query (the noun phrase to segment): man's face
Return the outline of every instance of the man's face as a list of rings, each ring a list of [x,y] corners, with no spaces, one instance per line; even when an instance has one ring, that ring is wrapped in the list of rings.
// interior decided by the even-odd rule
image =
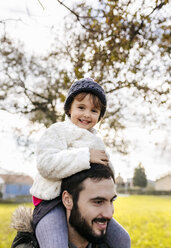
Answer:
[[[84,238],[89,242],[94,243],[100,243],[104,241],[108,224],[113,215],[114,211],[113,202],[116,197],[114,182],[112,178],[108,179],[103,179],[99,181],[93,180],[89,178],[84,181],[83,186],[84,184],[84,189],[80,192],[78,202],[74,204],[72,209],[69,220],[71,226]]]

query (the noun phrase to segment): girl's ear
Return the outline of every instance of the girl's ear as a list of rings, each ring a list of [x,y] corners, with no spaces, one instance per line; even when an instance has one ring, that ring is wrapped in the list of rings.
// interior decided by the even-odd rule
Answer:
[[[69,191],[64,191],[62,194],[62,200],[64,207],[65,205],[66,210],[72,210],[73,205],[73,201],[72,197],[70,193],[67,192]]]

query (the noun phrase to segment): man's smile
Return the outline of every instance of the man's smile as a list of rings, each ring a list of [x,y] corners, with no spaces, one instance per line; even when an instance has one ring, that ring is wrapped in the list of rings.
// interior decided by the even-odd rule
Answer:
[[[96,219],[95,220],[94,218],[93,223],[95,223],[99,230],[106,230],[107,226],[109,222],[109,220],[102,218],[101,219],[99,218]]]

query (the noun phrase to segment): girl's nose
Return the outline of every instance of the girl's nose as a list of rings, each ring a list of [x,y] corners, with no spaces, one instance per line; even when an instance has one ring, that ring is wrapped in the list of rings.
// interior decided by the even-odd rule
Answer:
[[[87,117],[91,116],[90,115],[90,111],[89,110],[85,110],[84,112],[84,116]]]

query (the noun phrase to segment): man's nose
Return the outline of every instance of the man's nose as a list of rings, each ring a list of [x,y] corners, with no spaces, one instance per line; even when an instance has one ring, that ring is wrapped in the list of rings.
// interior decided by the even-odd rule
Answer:
[[[114,212],[114,208],[113,204],[109,204],[111,205],[106,206],[103,212],[103,217],[108,218],[106,219],[111,219],[113,216]]]

